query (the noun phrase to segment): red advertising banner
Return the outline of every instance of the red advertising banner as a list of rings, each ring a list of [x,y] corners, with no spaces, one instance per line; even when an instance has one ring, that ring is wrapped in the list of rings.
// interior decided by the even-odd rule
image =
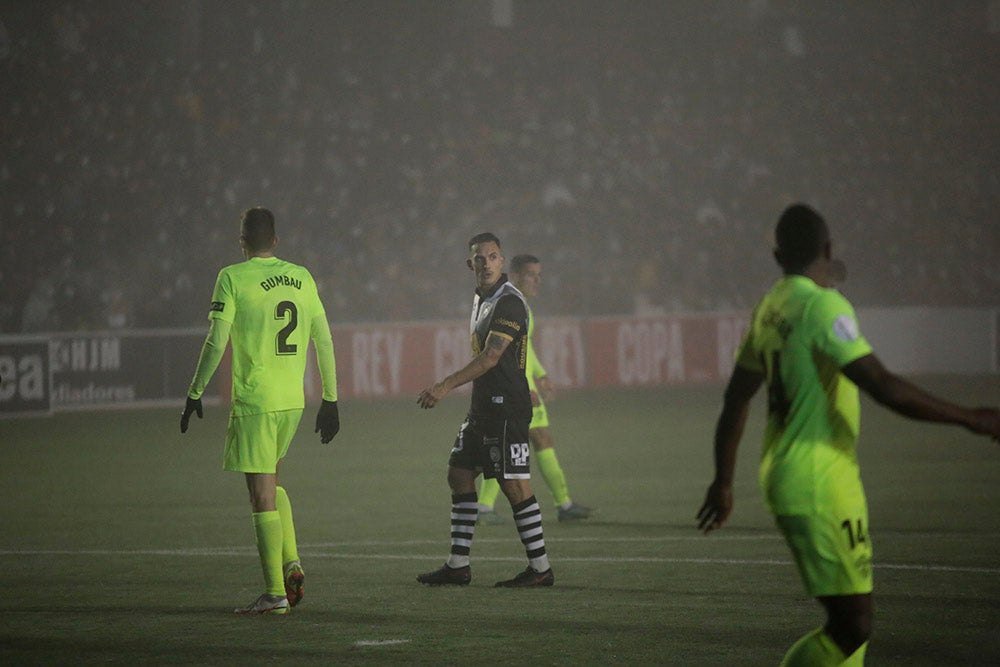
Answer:
[[[729,314],[597,319],[586,323],[586,360],[589,373],[589,386],[645,386],[722,381],[731,373],[735,351],[748,323],[747,315]]]
[[[181,405],[204,338],[204,328],[184,329],[0,336],[0,419],[9,415],[49,413],[59,410],[132,405]],[[598,318],[540,317],[533,344],[545,369],[557,388],[632,387],[724,382],[732,371],[735,352],[749,322],[749,313],[724,313]],[[420,390],[468,363],[472,353],[467,322],[457,321],[333,326],[333,333],[338,371],[338,390],[340,398],[416,397]],[[972,366],[974,372],[1000,371],[1000,311],[989,310],[977,315],[969,329],[974,340],[987,339],[986,362]],[[208,399],[228,404],[231,390],[231,363],[228,349],[206,392]],[[309,402],[318,403],[322,390],[314,361],[307,365],[306,392]],[[914,313],[900,309],[867,313],[881,316],[882,328],[888,330],[887,322],[914,322]],[[928,368],[916,355],[909,362],[913,370]],[[980,320],[986,321],[987,332],[973,325]]]
[[[744,314],[713,314],[709,315],[595,319],[555,318],[538,321],[534,342],[536,351],[552,381],[560,388],[642,386],[722,381],[728,378],[737,345],[749,320]],[[333,327],[338,377],[338,395],[342,398],[377,398],[417,394],[423,388],[462,367],[471,359],[471,347],[466,323],[417,323],[413,324],[340,326]],[[307,397],[317,401],[321,391],[318,374],[311,363],[307,381]]]
[[[377,398],[412,394],[414,398],[422,389],[464,366],[471,358],[471,346],[467,324],[420,324],[345,326],[332,327],[337,366],[338,386],[338,398],[360,397],[365,398]],[[318,399],[321,393],[320,379],[314,365],[310,364],[307,379],[307,397]]]
[[[583,320],[572,318],[556,318],[538,322],[533,342],[535,351],[547,374],[556,386],[562,388],[587,387],[587,363]]]

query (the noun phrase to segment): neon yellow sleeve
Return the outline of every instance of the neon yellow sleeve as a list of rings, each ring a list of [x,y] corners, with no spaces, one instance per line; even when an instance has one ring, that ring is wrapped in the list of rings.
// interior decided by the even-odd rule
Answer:
[[[231,327],[231,322],[217,318],[213,318],[201,351],[195,373],[188,391],[188,396],[193,399],[197,399],[201,397],[207,385],[218,366],[228,343]]]
[[[533,311],[527,305],[528,321],[526,363],[525,371],[526,377],[530,391],[537,392],[536,380],[547,375],[546,371],[539,360],[534,347],[533,340],[535,328],[535,321]]]
[[[323,387],[322,399],[328,401],[337,401],[337,387],[336,366],[333,342],[331,333],[325,312],[312,318],[310,335],[316,350],[317,362]]]
[[[526,362],[526,378],[531,391],[537,391],[536,384],[536,380],[547,375],[546,371],[542,365],[535,352],[533,342],[529,336],[527,349]]]
[[[821,291],[817,297],[810,301],[808,308],[809,325],[815,331],[814,339],[818,348],[832,357],[841,368],[855,360],[872,353],[872,347],[860,332],[854,310],[848,300],[835,290],[829,289]]]

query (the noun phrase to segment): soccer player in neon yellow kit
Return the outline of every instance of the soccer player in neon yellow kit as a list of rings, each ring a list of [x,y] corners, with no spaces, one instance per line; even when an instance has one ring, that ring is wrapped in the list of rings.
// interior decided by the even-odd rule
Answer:
[[[736,365],[725,392],[724,403],[715,432],[715,477],[698,514],[699,528],[707,533],[724,526],[733,506],[732,484],[737,450],[753,395],[766,382],[768,389],[768,418],[759,476],[762,493],[794,557],[805,588],[825,607],[827,623],[800,638],[786,653],[782,666],[862,665],[872,625],[872,571],[867,509],[855,451],[859,427],[858,386],[887,408],[913,419],[962,425],[976,433],[1000,439],[1000,412],[991,408],[968,409],[938,399],[886,370],[858,329],[853,308],[841,294],[831,288],[836,278],[828,229],[822,217],[810,207],[798,203],[785,210],[777,223],[775,257],[785,274],[756,306],[749,329],[737,353]]]
[[[315,425],[323,443],[329,442],[339,430],[334,349],[329,324],[313,278],[307,269],[275,257],[273,252],[278,240],[271,211],[256,207],[243,212],[239,242],[246,261],[222,268],[215,284],[209,316],[211,323],[189,391],[179,428],[185,434],[192,414],[202,417],[201,397],[220,361],[228,340],[232,341],[232,403],[224,453],[224,469],[244,473],[251,502],[256,539],[267,590],[247,607],[234,610],[240,615],[284,614],[301,600],[304,592],[304,573],[298,557],[291,506],[286,490],[278,484],[278,468],[296,431],[304,408],[304,376],[308,343],[313,340],[323,387],[322,402]]]
[[[554,389],[546,371],[535,352],[533,342],[535,320],[529,304],[528,345],[525,372],[533,405],[529,437],[539,469],[557,505],[557,515],[559,522],[589,518],[594,509],[571,500],[565,474],[557,458],[545,400],[554,398]],[[514,257],[511,262],[510,280],[528,300],[536,296],[541,282],[542,263],[535,255],[522,254]],[[496,479],[484,479],[479,490],[479,523],[499,524],[505,521],[493,510],[500,488]]]

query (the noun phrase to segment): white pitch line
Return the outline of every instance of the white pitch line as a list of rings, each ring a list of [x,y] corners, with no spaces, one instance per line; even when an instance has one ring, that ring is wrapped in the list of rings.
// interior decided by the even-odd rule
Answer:
[[[221,548],[179,549],[121,549],[117,550],[105,549],[90,549],[68,550],[46,549],[12,549],[0,550],[0,556],[172,556],[193,557],[236,556],[256,555],[258,551],[254,548],[242,547]]]
[[[359,640],[354,642],[353,645],[365,647],[372,646],[387,646],[403,644],[411,642],[411,639],[389,639],[385,640]]]
[[[256,548],[233,548],[118,550],[103,549],[79,550],[46,550],[42,549],[0,550],[0,556],[28,557],[33,556],[151,556],[190,557],[247,556],[256,555]],[[595,563],[619,563],[729,565],[746,566],[792,566],[792,561],[776,559],[679,558],[675,557],[560,557],[555,560],[560,562]],[[419,554],[342,553],[315,551],[315,546],[304,546],[299,548],[310,557],[363,561],[368,560],[390,560],[423,561],[434,559],[435,555]],[[1000,575],[1000,568],[969,566],[961,566],[891,563],[875,563],[873,569],[930,572],[938,572]],[[476,556],[476,561],[505,562],[522,562],[524,557]]]
[[[558,562],[602,563],[630,563],[699,564],[789,566],[793,565],[792,561],[776,559],[734,559],[712,558],[636,557],[568,557],[560,556],[554,559]],[[1000,574],[1000,568],[993,568],[970,566],[946,566],[911,564],[876,563],[872,565],[876,570],[885,569],[987,574]],[[390,560],[426,560],[434,557],[423,555],[383,554],[355,554],[309,553],[314,558]],[[504,557],[476,556],[473,560],[482,561],[509,562],[522,562],[524,557]]]
[[[609,542],[624,543],[645,543],[683,541],[704,541],[708,539],[723,541],[770,541],[783,539],[779,534],[746,535],[717,535],[707,536],[700,534],[682,536],[628,537],[610,539],[605,537],[588,536],[572,537],[558,537],[556,541],[561,544],[566,543],[605,543]],[[336,542],[316,543],[308,546],[314,548],[365,547],[370,546],[406,546],[437,545],[441,544],[441,539],[419,539],[421,540],[380,541]],[[475,537],[475,544],[492,543],[510,543],[512,537],[499,538]]]
[[[713,564],[756,565],[778,565],[785,566],[792,565],[791,561],[758,559],[723,559],[701,558],[637,557],[561,557],[554,559],[559,562],[600,563],[680,563]],[[435,558],[435,556],[412,554],[347,554],[325,553],[308,553],[310,558],[389,560],[426,560]],[[501,562],[522,562],[524,557],[475,556],[474,560],[478,561]]]

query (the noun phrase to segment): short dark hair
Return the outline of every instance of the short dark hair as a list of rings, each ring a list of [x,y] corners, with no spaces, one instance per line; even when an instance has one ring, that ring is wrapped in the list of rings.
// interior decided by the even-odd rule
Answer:
[[[497,236],[490,232],[484,232],[474,235],[469,241],[469,248],[470,250],[475,246],[483,243],[490,242],[495,242],[499,248],[500,244],[500,241]]]
[[[788,206],[779,218],[775,231],[775,258],[786,272],[797,272],[805,269],[820,256],[829,240],[829,230],[823,217],[815,210],[807,205],[800,203]]]
[[[540,263],[540,259],[534,255],[526,254],[518,254],[511,261],[511,273],[521,273],[527,265]]]
[[[271,246],[275,238],[275,220],[273,214],[267,208],[255,207],[245,210],[242,215],[241,226],[241,234],[247,245],[254,251],[265,250]]]

